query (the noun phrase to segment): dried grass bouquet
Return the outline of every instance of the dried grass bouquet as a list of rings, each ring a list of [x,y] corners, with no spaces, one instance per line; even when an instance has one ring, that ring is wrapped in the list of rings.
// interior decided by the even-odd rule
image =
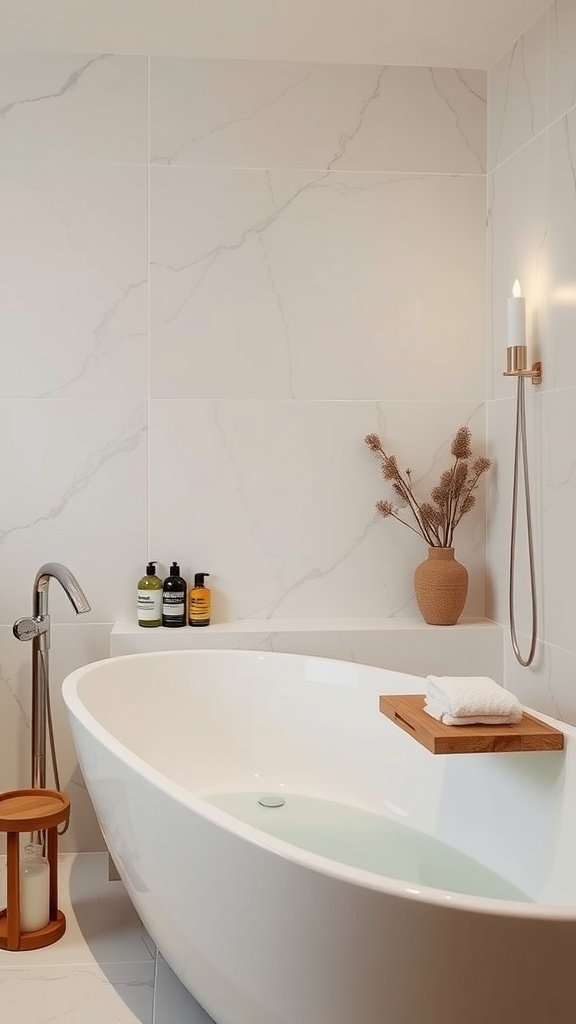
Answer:
[[[399,509],[390,500],[381,500],[376,503],[376,509],[384,518],[393,517],[421,536],[430,547],[452,548],[454,532],[464,515],[472,509],[476,502],[474,494],[481,476],[491,467],[491,460],[484,456],[473,457],[471,445],[471,433],[468,427],[464,426],[457,430],[451,445],[451,453],[454,458],[453,466],[443,472],[438,483],[431,491],[429,501],[419,503],[414,495],[411,472],[409,468],[402,473],[398,467],[396,456],[387,454],[377,434],[368,434],[363,440],[380,461],[382,474],[385,480],[391,482],[393,490],[404,507],[410,509],[416,524],[415,528],[399,515]]]

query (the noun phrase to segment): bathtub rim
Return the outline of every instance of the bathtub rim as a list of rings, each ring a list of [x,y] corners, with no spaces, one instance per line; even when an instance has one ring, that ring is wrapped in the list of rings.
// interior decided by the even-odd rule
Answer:
[[[325,658],[311,655],[243,649],[237,650],[203,648],[198,649],[135,653],[100,659],[88,663],[73,671],[64,678],[61,689],[63,699],[69,713],[106,749],[137,774],[182,806],[206,819],[216,826],[260,848],[294,862],[300,866],[336,880],[396,897],[440,907],[498,917],[514,917],[537,921],[553,920],[576,921],[576,904],[553,904],[497,899],[440,889],[405,880],[399,880],[324,857],[276,837],[211,804],[205,797],[194,793],[147,762],[109,732],[84,705],[78,692],[78,684],[92,669],[142,659],[213,655],[238,657],[251,656],[302,660],[342,664],[342,660]],[[576,731],[566,724],[525,707],[526,712],[559,727],[574,740]],[[355,667],[410,678],[420,678],[411,674],[354,663]]]

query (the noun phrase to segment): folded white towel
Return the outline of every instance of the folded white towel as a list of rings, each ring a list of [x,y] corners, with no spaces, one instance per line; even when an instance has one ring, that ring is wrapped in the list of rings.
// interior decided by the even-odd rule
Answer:
[[[512,724],[519,722],[522,714],[513,713],[509,715],[482,715],[478,714],[470,716],[455,716],[451,715],[435,702],[427,698],[423,709],[432,717],[446,725],[459,725],[484,724],[489,725]]]
[[[445,724],[454,725],[462,725],[478,723],[489,724],[512,724],[520,721],[522,716],[521,706],[517,698],[488,677],[439,677],[431,675],[426,678],[427,691],[424,710],[433,717]]]

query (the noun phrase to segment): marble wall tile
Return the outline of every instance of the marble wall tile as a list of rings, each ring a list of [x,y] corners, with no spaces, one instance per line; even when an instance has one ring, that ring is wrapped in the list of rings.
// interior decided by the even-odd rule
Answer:
[[[147,191],[146,168],[15,161],[0,162],[0,218],[3,228],[0,238],[0,333],[5,340],[0,395],[6,397],[76,398],[103,395],[109,398],[145,398],[147,394]]]
[[[539,635],[549,642],[576,655],[576,639],[574,625],[574,591],[573,582],[576,572],[576,541],[573,534],[573,525],[576,518],[576,438],[574,432],[576,413],[576,388],[554,390],[543,396],[542,453],[542,477],[543,497],[542,520],[543,544],[544,625],[545,629]]]
[[[510,518],[514,448],[514,433],[515,399],[511,397],[505,400],[486,402],[486,413],[487,454],[494,461],[486,481],[486,614],[491,620],[508,625],[508,587],[510,552]],[[523,558],[519,565],[521,569],[525,564]]]
[[[471,174],[484,173],[486,166],[486,72],[446,68],[388,67],[384,71],[383,87],[377,100],[365,113],[361,129],[339,159],[330,165],[338,170],[377,169],[402,172],[453,173]]]
[[[151,390],[155,398],[407,398],[480,399],[484,393],[484,279],[485,186],[483,176],[398,176],[302,171],[251,171],[226,169],[154,168],[152,182],[151,235]]]
[[[30,735],[31,703],[31,655],[30,648],[19,642],[13,637],[11,627],[1,626],[0,634],[0,791],[4,791],[30,785],[30,762],[31,758]]]
[[[556,0],[548,9],[549,25],[548,80],[548,123],[552,124],[555,119],[569,111],[576,103],[576,9],[572,0]]]
[[[542,353],[545,358],[546,386],[561,388],[576,385],[576,353],[574,342],[576,323],[576,284],[574,270],[576,227],[576,110],[559,119],[548,131],[547,247],[549,255],[548,284],[547,290],[548,310],[545,335],[542,340]]]
[[[521,147],[539,134],[547,125],[547,56],[548,16],[546,11],[514,44],[488,72],[488,168],[493,169]]]
[[[150,500],[151,548],[179,561],[185,577],[197,571],[210,571],[214,598],[213,622],[242,618],[294,618],[328,616],[404,616],[417,614],[413,597],[412,570],[426,555],[425,543],[397,522],[381,520],[374,512],[374,501],[387,495],[376,460],[363,443],[365,433],[380,432],[402,464],[411,466],[415,481],[428,489],[448,463],[451,438],[460,424],[469,423],[478,449],[484,437],[484,403],[450,402],[228,402],[154,400],[151,411],[150,460]],[[484,535],[483,500],[460,526],[456,554],[470,569],[471,583],[466,615],[484,613]],[[202,442],[192,446],[189,439],[201,430]]]
[[[510,643],[505,638],[505,675],[507,688],[517,694],[522,703],[540,713],[548,715],[572,726],[576,725],[576,700],[574,682],[576,675],[576,658],[573,652],[539,641],[536,648],[535,659],[529,668],[521,667],[514,656]],[[530,635],[520,634],[518,638],[522,651],[527,652],[530,646]]]
[[[0,543],[4,564],[11,567],[11,583],[0,594],[0,622],[11,623],[17,616],[30,614],[32,582],[41,563],[52,560],[64,562],[76,574],[90,601],[92,621],[110,622],[134,609],[133,590],[146,548],[146,452],[147,418],[145,405],[133,401],[81,400],[42,401],[0,399],[0,436],[13,439],[0,452],[0,466],[3,483],[3,506]],[[74,621],[74,613],[59,586],[55,585],[51,602],[53,621]]]
[[[549,265],[550,255],[546,201],[547,161],[547,137],[543,133],[489,176],[488,199],[488,251],[489,255],[491,307],[489,311],[489,365],[488,398],[505,398],[515,393],[512,380],[501,376],[506,367],[507,328],[507,300],[511,296],[515,278],[519,279],[526,302],[526,335],[530,362],[540,358],[547,360],[549,354],[548,319]],[[546,371],[543,387],[551,386]]]
[[[5,54],[0,71],[0,330],[6,339],[0,392],[0,431],[14,441],[0,455],[4,494],[0,541],[11,583],[0,600],[0,772],[7,785],[23,785],[28,779],[29,649],[10,637],[12,620],[30,612],[33,575],[45,560],[61,560],[76,573],[94,609],[80,624],[57,585],[51,587],[53,683],[57,686],[72,667],[106,654],[107,623],[134,616],[135,587],[148,555],[179,559],[186,574],[205,568],[213,573],[215,617],[415,615],[411,572],[426,550],[413,534],[374,515],[381,479],[362,438],[371,429],[386,433],[427,485],[436,473],[457,427],[469,421],[479,442],[484,432],[484,200],[485,74],[447,69],[152,59],[149,148],[147,57]],[[101,840],[78,769],[59,692],[53,699],[63,782],[75,799],[75,814],[63,849],[101,848]],[[482,503],[460,530],[461,556],[472,575],[467,615],[483,614],[484,523]],[[154,421],[148,451],[148,394]],[[148,255],[154,278],[148,310]],[[148,152],[155,163],[148,197]]]
[[[90,55],[43,53],[3,53],[0,68],[0,159],[146,163],[147,157],[147,58],[143,56]]]
[[[478,173],[484,171],[486,106],[486,75],[481,71],[255,61],[175,59],[158,57],[151,60],[151,154],[153,162],[177,165],[267,168],[307,167],[316,169],[410,171]]]

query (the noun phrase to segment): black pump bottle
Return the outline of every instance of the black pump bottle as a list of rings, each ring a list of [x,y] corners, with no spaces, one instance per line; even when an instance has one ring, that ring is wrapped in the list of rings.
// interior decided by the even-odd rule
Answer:
[[[170,575],[164,580],[163,587],[162,620],[162,625],[168,627],[178,627],[186,625],[186,605],[187,585],[185,580],[180,575],[180,566],[174,561],[170,568]]]

